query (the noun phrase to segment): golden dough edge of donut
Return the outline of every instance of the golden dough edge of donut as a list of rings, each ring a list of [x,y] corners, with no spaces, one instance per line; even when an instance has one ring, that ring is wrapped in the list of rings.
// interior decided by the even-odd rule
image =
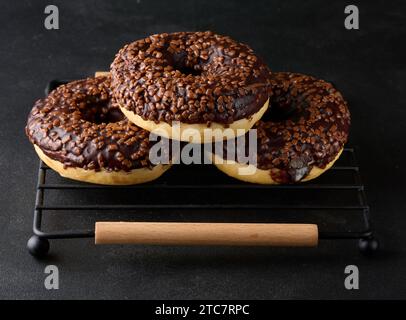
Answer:
[[[230,163],[216,163],[222,160],[220,157],[212,153],[213,164],[221,171],[227,175],[236,179],[246,182],[254,183],[259,184],[281,184],[271,178],[270,170],[265,170],[256,168],[255,173],[251,175],[243,175],[239,174],[239,169],[247,168],[249,166],[255,167],[252,165],[240,164],[231,160],[227,161]],[[333,166],[340,156],[344,148],[342,148],[333,160],[327,164],[325,168],[321,168],[314,166],[309,173],[304,179],[299,181],[299,183],[308,181],[314,179],[318,177]]]
[[[226,128],[223,124],[212,122],[209,128],[206,124],[189,124],[180,122],[180,129],[176,135],[176,137],[172,135],[172,126],[165,122],[156,123],[150,120],[145,120],[141,117],[133,112],[126,109],[120,106],[121,110],[128,120],[140,127],[150,132],[154,131],[158,135],[163,136],[167,138],[172,139],[190,142],[190,141],[197,142],[204,142],[204,129],[218,129],[222,130],[229,129],[233,130],[236,136],[245,134],[248,130],[252,128],[255,123],[260,120],[268,108],[269,98],[261,108],[261,109],[248,118],[241,119],[233,122]],[[182,139],[182,135],[187,133],[188,129],[192,133],[199,133],[196,138],[200,140]],[[216,135],[212,137],[212,141],[219,141],[229,139],[229,137],[222,135]],[[235,130],[241,129],[245,131],[238,132]],[[192,134],[191,134],[187,136],[197,136]]]
[[[171,167],[171,165],[162,165],[160,164],[155,166],[151,169],[145,168],[134,169],[128,172],[122,171],[108,171],[104,169],[100,171],[86,170],[82,168],[72,167],[64,168],[62,163],[47,156],[43,152],[37,145],[33,146],[40,159],[49,167],[60,174],[63,177],[75,180],[97,184],[110,185],[128,185],[144,183],[157,179]]]

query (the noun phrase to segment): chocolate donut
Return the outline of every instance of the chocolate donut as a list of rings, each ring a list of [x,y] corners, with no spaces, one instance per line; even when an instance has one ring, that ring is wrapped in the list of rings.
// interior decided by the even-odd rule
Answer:
[[[216,141],[224,138],[222,130],[229,128],[233,130],[242,129],[235,134],[243,134],[252,127],[267,109],[269,94],[268,68],[254,53],[252,49],[227,37],[208,32],[179,32],[168,34],[157,34],[124,46],[117,54],[111,66],[113,96],[129,120],[149,131],[159,129],[164,136],[189,141],[189,138],[181,137],[185,130],[192,129],[187,132],[203,137],[203,130],[207,128],[220,129],[218,133],[214,133],[212,139]],[[180,124],[176,129],[172,126],[175,121]],[[178,136],[174,137],[173,130]]]
[[[65,177],[77,180],[103,184],[133,184],[145,182],[156,179],[171,166],[162,164],[154,165],[150,162],[149,155],[150,148],[153,144],[149,139],[149,132],[142,129],[127,120],[116,105],[112,103],[109,86],[111,82],[109,77],[97,77],[72,82],[60,86],[49,94],[46,99],[37,100],[29,115],[25,133],[33,144],[38,155],[47,165]]]
[[[347,141],[350,124],[350,114],[346,102],[340,93],[329,83],[310,76],[292,73],[281,72],[270,74],[270,81],[273,94],[270,99],[270,107],[264,117],[252,128],[257,130],[257,157],[255,174],[249,175],[240,175],[238,169],[248,166],[234,161],[216,164],[218,168],[227,174],[241,180],[250,182],[268,184],[292,183],[314,179],[331,167],[341,154],[344,145]],[[214,162],[221,162],[220,156],[214,155]],[[223,159],[226,154],[226,143],[223,152]]]

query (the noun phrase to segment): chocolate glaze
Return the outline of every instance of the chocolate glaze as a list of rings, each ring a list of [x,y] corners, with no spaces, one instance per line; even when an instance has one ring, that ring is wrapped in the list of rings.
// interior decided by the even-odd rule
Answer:
[[[243,118],[247,118],[258,111],[264,104],[269,96],[269,70],[262,60],[255,55],[252,49],[225,36],[219,35],[209,32],[185,32],[157,34],[124,46],[117,54],[111,66],[113,95],[120,105],[140,116],[145,120],[151,120],[157,122],[163,121],[169,123],[175,120],[187,123],[207,123],[214,122],[228,124]]]
[[[79,167],[85,169],[98,171],[102,168],[110,171],[129,171],[133,169],[153,166],[148,159],[149,150],[153,143],[149,141],[149,132],[134,125],[125,118],[116,104],[112,102],[110,92],[110,77],[97,77],[75,81],[59,87],[50,93],[49,96],[36,102],[29,115],[26,129],[26,133],[32,143],[36,145],[50,158],[63,163],[65,167]]]
[[[254,125],[253,129],[257,129],[257,168],[269,171],[273,179],[280,183],[298,182],[306,177],[314,166],[323,168],[334,159],[347,141],[350,124],[350,114],[346,102],[340,93],[329,83],[309,76],[292,73],[281,72],[271,74],[269,78],[272,91],[269,109],[262,119]],[[223,155],[225,158],[227,147],[225,143]]]

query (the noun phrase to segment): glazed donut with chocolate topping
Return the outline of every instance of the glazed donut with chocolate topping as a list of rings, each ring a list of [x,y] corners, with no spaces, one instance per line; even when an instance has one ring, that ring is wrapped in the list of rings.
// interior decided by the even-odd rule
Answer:
[[[142,183],[156,179],[168,169],[170,165],[153,165],[149,159],[149,150],[153,143],[149,141],[149,132],[142,129],[127,120],[116,105],[111,101],[109,77],[97,77],[72,82],[60,86],[49,94],[45,99],[38,100],[35,104],[29,115],[26,129],[26,133],[40,158],[50,167],[63,176],[71,179],[101,184],[109,184],[118,185]]]
[[[227,37],[208,32],[180,32],[169,34],[157,34],[124,46],[117,54],[111,66],[113,96],[117,101],[126,117],[139,126],[149,131],[160,129],[166,137],[172,137],[172,124],[175,120],[180,123],[178,140],[189,140],[180,136],[184,131],[190,129],[202,138],[204,128],[220,129],[221,134],[211,137],[216,141],[224,138],[221,131],[225,128],[242,129],[242,135],[259,120],[267,108],[269,94],[268,77],[269,71],[267,67],[254,53],[252,49]]]
[[[238,169],[248,166],[230,160],[226,163],[215,165],[222,171],[231,176],[244,181],[265,184],[291,183],[312,180],[330,168],[340,155],[347,140],[350,124],[350,114],[346,102],[340,93],[330,83],[305,75],[281,72],[270,75],[271,86],[273,94],[270,100],[270,108],[262,119],[254,127],[257,131],[257,161],[255,173],[251,175],[240,175]],[[214,155],[214,162],[221,160],[218,155]],[[226,145],[222,155],[226,155]]]

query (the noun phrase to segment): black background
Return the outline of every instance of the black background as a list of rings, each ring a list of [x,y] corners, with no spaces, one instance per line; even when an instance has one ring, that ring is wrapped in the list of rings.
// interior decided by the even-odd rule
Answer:
[[[229,1],[100,1],[2,1],[0,5],[0,67],[0,145],[1,186],[0,237],[0,298],[135,298],[142,299],[165,298],[256,298],[260,299],[281,298],[406,298],[406,240],[405,191],[406,171],[403,163],[406,131],[405,56],[406,25],[404,1]],[[353,242],[322,243],[318,249],[142,247],[95,247],[91,240],[53,241],[49,260],[37,261],[27,254],[25,244],[31,233],[32,214],[38,160],[24,133],[26,117],[34,101],[42,96],[45,84],[52,78],[81,78],[99,70],[106,70],[117,50],[126,43],[153,33],[208,29],[230,36],[251,46],[276,71],[295,71],[314,75],[334,82],[349,102],[352,114],[351,142],[360,148],[359,157],[378,236],[384,247],[379,255],[371,259],[360,256]],[[57,264],[60,271],[60,290],[46,291],[43,285],[45,264]],[[344,267],[354,263],[360,268],[360,291],[344,290]],[[344,28],[344,7],[349,4],[357,4],[360,11],[360,29],[349,31]],[[43,25],[45,5],[57,4],[60,12],[60,30],[46,30]]]

